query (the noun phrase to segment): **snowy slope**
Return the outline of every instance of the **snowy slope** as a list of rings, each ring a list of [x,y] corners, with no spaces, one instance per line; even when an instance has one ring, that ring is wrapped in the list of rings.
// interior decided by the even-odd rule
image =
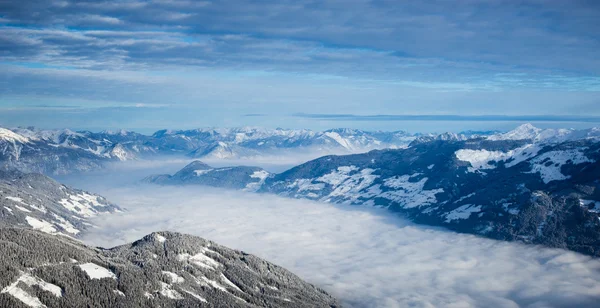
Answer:
[[[135,242],[110,249],[88,247],[69,238],[53,236],[33,230],[17,228],[0,228],[0,241],[4,245],[0,252],[0,266],[3,270],[0,279],[0,307],[227,307],[339,307],[336,300],[323,291],[307,283],[283,268],[246,253],[230,249],[198,237],[168,232],[153,233]],[[202,266],[209,263],[210,267]]]

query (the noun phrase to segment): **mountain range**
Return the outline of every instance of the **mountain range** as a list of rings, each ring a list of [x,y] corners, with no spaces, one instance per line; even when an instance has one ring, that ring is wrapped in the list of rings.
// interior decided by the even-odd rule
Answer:
[[[189,130],[160,130],[150,136],[128,131],[105,131],[97,133],[87,131],[55,130],[40,130],[33,128],[0,128],[0,164],[25,171],[56,175],[100,169],[107,163],[140,159],[153,159],[165,156],[173,156],[212,159],[234,159],[273,155],[280,156],[303,153],[312,153],[327,154],[364,152],[374,149],[404,147],[416,137],[403,131],[389,132],[372,132],[350,129],[335,129],[319,132],[308,130],[271,129],[243,127],[241,128],[208,128]]]
[[[336,156],[326,156],[310,161],[278,174],[265,174],[259,181],[243,173],[233,173],[234,169],[220,168],[221,176],[239,188],[289,197],[347,204],[362,204],[387,208],[406,216],[417,222],[501,240],[514,241],[564,248],[595,256],[600,256],[600,130],[595,128],[586,130],[542,129],[526,124],[510,132],[471,137],[454,134],[418,137],[405,148],[380,150],[359,154]],[[172,177],[163,176],[154,181],[149,177],[145,181],[163,184],[195,184],[221,186],[219,181],[210,181],[211,174],[196,170],[196,166],[203,166],[202,162],[194,162]]]

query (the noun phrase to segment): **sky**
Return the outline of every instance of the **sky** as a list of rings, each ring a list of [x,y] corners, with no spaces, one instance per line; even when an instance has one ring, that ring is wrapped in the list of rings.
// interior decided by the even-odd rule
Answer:
[[[323,129],[335,127],[419,131],[456,131],[468,129],[509,129],[523,122],[532,122],[542,127],[587,127],[600,125],[600,3],[591,0],[453,1],[300,0],[220,1],[157,0],[149,1],[4,1],[0,2],[0,125],[100,130],[121,128],[149,132],[164,128],[181,129],[212,126],[252,126]],[[446,116],[469,116],[450,120]]]

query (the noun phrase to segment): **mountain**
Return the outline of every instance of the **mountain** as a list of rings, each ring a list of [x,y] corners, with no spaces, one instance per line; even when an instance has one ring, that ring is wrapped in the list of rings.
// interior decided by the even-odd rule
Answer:
[[[575,140],[588,139],[594,139],[596,140],[600,138],[600,128],[593,128],[581,130],[569,129],[541,129],[529,124],[524,124],[509,132],[494,134],[486,138],[489,140],[529,140],[535,143],[555,143]]]
[[[21,228],[0,228],[0,269],[0,307],[255,307],[338,307],[337,301],[323,291],[301,280],[289,271],[249,254],[227,248],[201,238],[172,232],[155,232],[133,243],[109,249],[88,247],[72,239]]]
[[[90,218],[103,213],[112,213],[120,211],[119,207],[109,202],[105,198],[90,193],[65,186],[41,174],[27,174],[14,170],[0,169],[0,227],[11,226],[28,227],[48,233],[76,237],[89,228],[94,226],[89,222]]]
[[[324,154],[365,152],[374,149],[403,147],[413,140],[414,136],[404,132],[372,132],[350,129],[336,129],[320,132],[305,130],[267,129],[243,127],[241,128],[208,128],[189,130],[161,130],[149,136],[123,130],[98,132],[62,130],[39,130],[32,128],[0,129],[0,164],[25,171],[56,175],[100,169],[108,163],[141,159],[150,159],[166,156],[183,156],[206,159],[235,159],[271,155],[282,156],[301,153],[320,153]]]
[[[243,252],[233,250],[198,237],[170,232],[155,232],[133,243],[109,249],[88,247],[75,239],[92,226],[90,217],[121,211],[102,197],[65,186],[41,174],[26,174],[19,171],[3,169],[0,173],[0,307],[295,307],[338,307],[337,301],[325,292],[303,281],[285,269]],[[201,164],[195,164],[193,168],[203,168]]]
[[[361,204],[383,207],[406,216],[419,223],[445,227],[460,232],[469,233],[501,240],[525,242],[569,249],[594,256],[600,256],[600,139],[596,137],[596,129],[580,131],[568,130],[540,130],[526,124],[509,133],[469,138],[453,134],[444,134],[434,137],[417,138],[406,148],[399,149],[377,150],[361,154],[322,157],[308,162],[281,173],[268,175],[262,183],[254,181],[258,192],[270,193],[293,198],[302,198],[334,203]],[[182,177],[177,183],[194,183]]]
[[[243,189],[249,191],[254,191],[258,189],[269,175],[269,173],[263,169],[258,167],[239,166],[219,168],[214,168],[200,161],[194,161],[173,175],[152,175],[142,180],[143,182],[164,185],[200,185],[224,188],[239,189]]]

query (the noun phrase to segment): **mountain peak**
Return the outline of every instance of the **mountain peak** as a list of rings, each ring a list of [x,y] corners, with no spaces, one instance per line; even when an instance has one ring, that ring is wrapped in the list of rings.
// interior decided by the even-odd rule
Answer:
[[[28,143],[29,139],[8,129],[2,128],[0,126],[0,140],[4,140],[13,142]]]
[[[525,123],[510,131],[506,133],[490,136],[489,140],[523,140],[528,139],[535,140],[542,130],[542,129],[538,128],[534,126],[530,123]]]

